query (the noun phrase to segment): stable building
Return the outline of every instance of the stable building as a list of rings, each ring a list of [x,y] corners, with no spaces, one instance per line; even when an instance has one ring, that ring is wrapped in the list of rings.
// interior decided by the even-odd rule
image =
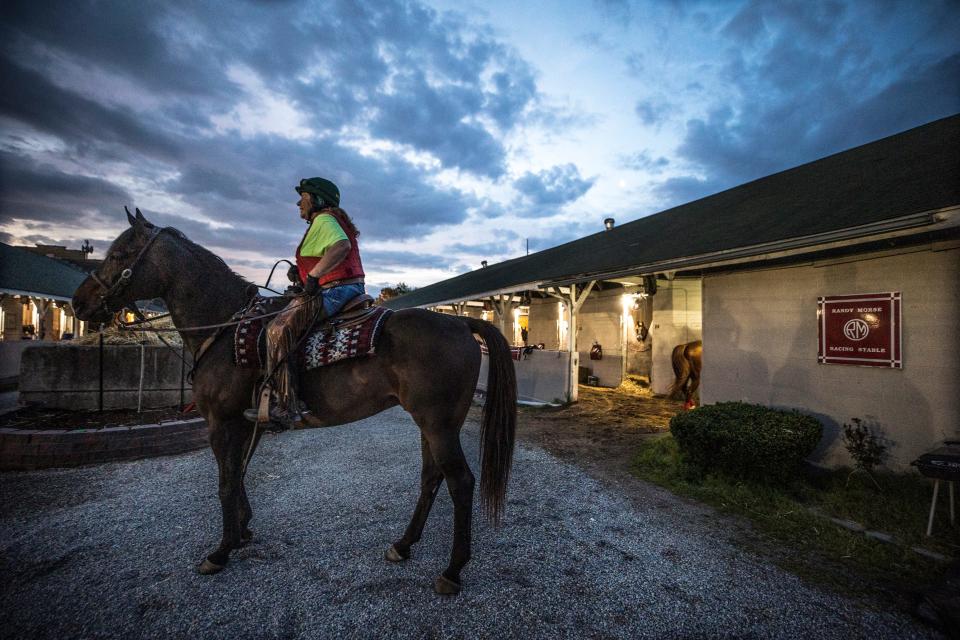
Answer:
[[[39,341],[53,342],[83,335],[87,329],[86,323],[76,318],[70,305],[74,291],[87,275],[75,267],[57,259],[34,253],[24,248],[0,243],[0,385],[11,384],[19,375],[20,357],[24,348]]]
[[[595,381],[616,379],[609,369],[644,367],[634,326],[640,320],[648,330],[649,371],[654,392],[664,393],[672,381],[670,354],[675,345],[703,339],[702,403],[739,400],[816,415],[826,427],[817,460],[834,466],[848,461],[838,435],[843,423],[859,417],[890,441],[890,465],[900,468],[943,439],[960,439],[960,343],[960,116],[952,116],[553,248],[438,282],[388,302],[388,306],[483,310],[515,342],[514,324],[525,314],[529,341],[555,349],[538,356],[552,365],[542,372],[522,361],[517,365],[522,392],[538,386],[524,381],[528,374],[562,376],[567,398],[574,400],[580,364],[587,363],[593,340],[603,345],[604,360],[592,361]]]

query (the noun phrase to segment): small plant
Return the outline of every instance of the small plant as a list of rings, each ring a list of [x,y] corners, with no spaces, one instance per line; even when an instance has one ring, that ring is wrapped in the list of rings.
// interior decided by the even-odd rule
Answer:
[[[858,471],[862,471],[867,474],[876,486],[880,488],[872,473],[874,469],[883,463],[888,448],[882,437],[875,433],[859,418],[851,419],[852,424],[843,423],[843,440],[846,448],[854,462],[854,469],[848,477],[848,483],[851,476]]]

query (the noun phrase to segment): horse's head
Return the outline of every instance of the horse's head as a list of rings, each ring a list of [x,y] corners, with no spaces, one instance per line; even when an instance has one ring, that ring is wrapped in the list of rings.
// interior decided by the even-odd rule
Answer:
[[[155,241],[162,230],[146,220],[142,213],[136,208],[136,217],[127,212],[127,216],[130,226],[117,237],[111,245],[99,270],[91,272],[78,288],[73,296],[72,305],[78,319],[95,322],[107,322],[118,311],[138,300],[152,298],[162,295],[158,281],[156,263],[151,258],[151,252],[156,246]]]

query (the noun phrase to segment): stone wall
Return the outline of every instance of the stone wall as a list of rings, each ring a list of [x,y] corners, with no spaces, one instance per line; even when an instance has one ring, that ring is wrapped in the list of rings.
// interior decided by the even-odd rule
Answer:
[[[100,386],[100,348],[96,346],[35,343],[24,350],[21,358],[19,388],[21,402],[42,404],[51,407],[79,410],[99,408]],[[103,347],[103,409],[137,408],[141,371],[141,345],[114,345]],[[145,346],[142,351],[144,360],[143,399],[142,404],[144,408],[178,405],[180,399],[181,381],[189,370],[188,364],[182,374],[182,364],[176,352],[162,346]],[[191,399],[190,385],[183,379],[185,403]]]

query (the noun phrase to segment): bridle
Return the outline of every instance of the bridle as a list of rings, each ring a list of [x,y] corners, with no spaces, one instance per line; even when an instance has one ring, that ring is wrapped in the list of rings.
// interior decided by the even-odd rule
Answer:
[[[112,284],[108,285],[93,270],[89,271],[89,275],[103,291],[99,294],[100,300],[100,306],[108,313],[115,313],[118,309],[110,309],[107,302],[108,298],[116,296],[121,293],[129,284],[134,274],[134,270],[138,265],[159,235],[167,229],[156,227],[152,232],[150,236],[133,261],[129,266],[123,269],[118,277]],[[122,306],[129,306],[129,303]]]

